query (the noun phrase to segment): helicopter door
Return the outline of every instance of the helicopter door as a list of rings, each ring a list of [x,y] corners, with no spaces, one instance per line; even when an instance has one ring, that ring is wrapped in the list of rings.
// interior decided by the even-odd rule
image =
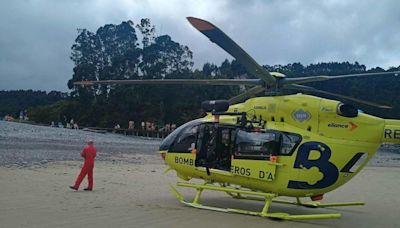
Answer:
[[[215,155],[217,132],[218,127],[214,124],[203,124],[199,126],[199,131],[197,141],[197,150],[195,164],[197,166],[209,168],[212,168],[214,165]]]
[[[260,179],[266,181],[274,181],[276,168],[278,164],[270,161],[270,156],[274,155],[278,155],[281,149],[282,141],[282,133],[274,131],[260,132],[249,132],[241,130],[237,130],[236,135],[236,141],[234,147],[234,158],[232,161],[232,166],[231,171],[233,175],[249,177],[250,178]]]
[[[196,145],[197,151],[195,165],[199,167],[206,167],[209,173],[209,169],[217,169],[221,170],[230,171],[231,167],[231,153],[233,145],[234,128],[226,126],[222,126],[217,123],[208,123],[202,124],[199,128],[199,132]]]

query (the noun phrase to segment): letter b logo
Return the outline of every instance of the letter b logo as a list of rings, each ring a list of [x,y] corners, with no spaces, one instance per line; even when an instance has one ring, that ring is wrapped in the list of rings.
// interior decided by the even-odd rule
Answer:
[[[316,166],[323,175],[323,178],[313,185],[308,184],[307,182],[301,181],[294,181],[290,180],[288,184],[288,188],[297,189],[318,189],[325,188],[330,186],[336,182],[338,178],[338,170],[336,166],[328,160],[331,156],[331,151],[329,147],[325,144],[320,142],[306,142],[299,147],[296,159],[294,164],[294,168],[301,169],[303,167],[309,169]],[[309,160],[309,156],[311,151],[318,151],[320,154],[319,158],[315,160]]]

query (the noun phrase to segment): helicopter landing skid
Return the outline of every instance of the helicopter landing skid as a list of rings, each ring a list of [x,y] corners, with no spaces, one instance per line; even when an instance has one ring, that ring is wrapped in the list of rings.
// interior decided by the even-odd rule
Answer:
[[[317,219],[336,218],[340,218],[341,214],[337,213],[327,214],[319,214],[297,215],[291,215],[287,213],[278,213],[276,212],[272,213],[268,212],[271,203],[274,202],[281,203],[285,203],[280,200],[278,201],[273,199],[278,196],[272,193],[267,193],[250,191],[228,187],[222,186],[209,185],[206,181],[203,185],[197,184],[177,182],[177,187],[185,187],[192,188],[196,189],[196,194],[192,202],[188,202],[184,200],[184,198],[175,187],[171,185],[171,189],[175,194],[178,200],[185,205],[201,209],[204,209],[222,212],[229,212],[250,215],[265,217],[273,219],[282,220],[294,220]],[[260,212],[245,210],[229,208],[222,208],[210,206],[207,206],[200,204],[200,198],[203,190],[222,191],[236,196],[236,194],[242,197],[242,195],[250,195],[243,199],[254,199],[265,202],[263,209]]]
[[[296,201],[290,201],[278,199],[272,199],[273,204],[274,203],[287,204],[293,205],[302,206],[310,208],[322,208],[333,207],[352,206],[361,206],[365,205],[365,202],[350,202],[330,203],[322,203],[318,201],[312,202],[303,202],[299,199],[301,198],[296,197]],[[265,199],[261,197],[249,196],[244,196],[239,193],[235,193],[227,192],[228,195],[235,199],[241,199],[259,201],[265,201]]]

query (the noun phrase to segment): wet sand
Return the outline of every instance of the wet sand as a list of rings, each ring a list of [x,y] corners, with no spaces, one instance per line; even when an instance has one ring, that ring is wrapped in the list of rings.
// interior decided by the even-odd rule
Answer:
[[[342,187],[325,196],[325,202],[365,201],[367,206],[341,207],[329,209],[312,209],[295,206],[273,204],[270,209],[274,212],[285,212],[293,214],[322,213],[342,213],[342,219],[295,221],[276,221],[264,218],[196,209],[182,205],[170,190],[169,185],[179,181],[174,171],[164,174],[166,167],[157,151],[160,140],[140,137],[130,137],[112,134],[99,134],[88,132],[27,125],[0,121],[0,228],[19,227],[181,227],[204,227],[325,227],[400,227],[399,217],[400,163],[400,148],[391,146],[383,147],[370,164],[384,167],[366,167],[358,176]],[[98,152],[94,176],[96,189],[92,192],[73,191],[68,188],[74,181],[82,163],[79,153],[88,138],[95,140]],[[262,202],[254,202],[232,199],[225,193],[204,191],[201,203],[208,205],[260,211],[263,206]],[[193,190],[179,188],[186,200],[191,200],[195,194]],[[81,189],[86,188],[86,179],[82,184]]]
[[[95,174],[95,188],[94,192],[74,191],[68,189],[68,185],[72,184],[80,168],[80,162],[53,162],[46,167],[10,168],[0,167],[0,227],[193,227],[319,227],[400,227],[399,214],[400,197],[398,196],[400,187],[400,168],[378,167],[368,167],[345,186],[327,195],[325,201],[333,202],[338,201],[367,201],[367,206],[341,207],[329,209],[312,209],[295,206],[273,204],[271,208],[275,212],[282,211],[296,214],[319,213],[342,213],[342,219],[311,220],[305,221],[276,221],[264,218],[244,215],[215,212],[187,207],[179,203],[170,190],[168,184],[178,181],[173,171],[163,175],[166,167],[158,156],[150,155],[144,156],[142,165],[122,162],[100,161],[96,163]],[[224,193],[204,192],[202,200],[204,204],[254,210],[260,210],[263,205],[259,202],[252,202],[232,199]],[[191,199],[193,195],[193,190],[181,189],[186,199]],[[86,181],[83,181],[81,188],[86,187]]]

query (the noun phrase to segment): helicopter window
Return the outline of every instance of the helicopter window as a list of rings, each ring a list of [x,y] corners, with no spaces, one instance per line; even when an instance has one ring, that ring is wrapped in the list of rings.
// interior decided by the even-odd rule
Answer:
[[[281,155],[292,155],[295,149],[302,139],[299,135],[290,133],[269,130],[269,131],[261,133],[257,132],[249,132],[238,130],[236,136],[236,141],[234,150],[235,152],[235,157],[239,158],[256,159],[264,159],[269,158],[270,154]]]
[[[195,126],[197,126],[202,122],[198,120],[195,120],[187,123],[186,123],[179,127],[166,137],[162,142],[159,149],[161,151],[165,150],[169,150],[171,149],[171,145],[176,141],[177,137],[179,137],[181,136],[181,132],[185,132],[186,130],[190,128],[190,129],[194,127]],[[186,150],[185,152],[187,152]]]
[[[175,152],[190,153],[195,146],[197,133],[198,131],[198,125],[194,125],[196,126],[190,126],[182,130],[176,139],[172,146],[171,151]]]
[[[275,154],[279,153],[280,147],[280,134],[275,132],[267,132],[263,133],[253,132],[248,132],[240,130],[236,133],[235,157],[239,158],[262,159],[268,158],[271,154]]]
[[[291,155],[293,152],[296,146],[300,143],[301,139],[302,138],[298,135],[287,133],[283,133],[282,136],[282,143],[281,148],[280,155]]]

